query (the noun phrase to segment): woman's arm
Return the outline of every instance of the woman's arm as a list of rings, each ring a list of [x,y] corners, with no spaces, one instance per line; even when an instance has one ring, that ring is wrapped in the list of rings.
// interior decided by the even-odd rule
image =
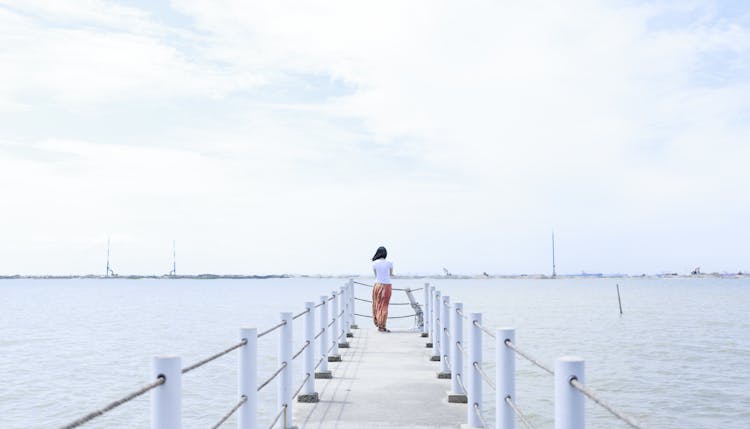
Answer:
[[[394,275],[393,270],[393,266],[391,263],[390,270],[390,276],[393,276]]]

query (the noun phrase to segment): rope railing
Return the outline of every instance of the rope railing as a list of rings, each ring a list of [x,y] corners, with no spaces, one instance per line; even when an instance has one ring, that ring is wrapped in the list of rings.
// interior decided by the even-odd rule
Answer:
[[[457,348],[461,351],[463,356],[467,359],[470,359],[469,353],[464,347],[462,342],[458,341],[456,343]]]
[[[517,420],[527,429],[534,429],[534,427],[515,402],[515,355],[520,356],[545,372],[556,377],[556,394],[566,398],[555,404],[565,404],[562,412],[565,417],[565,424],[574,425],[569,427],[577,427],[585,418],[583,402],[570,399],[576,396],[574,389],[593,401],[634,429],[643,429],[634,419],[617,410],[579,380],[583,373],[583,359],[571,356],[564,356],[555,361],[555,368],[557,372],[517,346],[515,342],[515,328],[489,329],[482,325],[481,313],[465,313],[461,302],[450,304],[449,297],[434,288],[428,287],[425,297],[430,325],[421,335],[428,336],[439,342],[439,349],[434,348],[430,360],[443,362],[439,378],[447,372],[453,376],[452,393],[462,390],[467,394],[468,402],[473,405],[476,416],[469,412],[468,420],[471,427],[482,426],[489,427],[483,416],[480,402],[482,386],[486,383],[497,395],[497,401],[503,400],[507,405],[497,406],[496,423]],[[483,333],[496,341],[498,357],[497,379],[486,372],[482,366],[482,343]],[[471,340],[465,344],[463,340],[463,320],[471,320]],[[463,356],[472,364],[474,371],[464,372]],[[450,317],[450,323],[443,323],[446,313],[455,310],[455,316]],[[569,382],[573,389],[558,389],[565,382]],[[463,376],[469,377],[468,385],[464,383]],[[449,350],[443,349],[444,342]],[[434,345],[428,342],[427,347]]]
[[[307,309],[303,311],[295,315],[294,315],[292,319],[295,320],[300,317],[306,314],[311,310]]]
[[[324,362],[325,358],[326,357],[324,357],[320,359],[316,364],[314,368],[316,371],[320,365]]]
[[[248,400],[247,396],[243,395],[240,401],[212,427],[211,429],[217,429],[223,424]]]
[[[287,323],[286,321],[282,321],[276,325],[262,332],[257,335],[257,338],[260,338],[266,335],[283,326]]]
[[[495,334],[491,331],[476,321],[475,322],[474,320],[473,325],[478,327],[480,329],[486,334],[492,338],[496,338]]]
[[[307,373],[299,387],[297,389],[292,397],[292,399],[295,399],[298,395],[309,379],[311,375],[312,374]]]
[[[62,427],[61,429],[72,429],[80,426],[89,421],[106,413],[123,404],[128,402],[161,385],[166,382],[166,377],[160,376],[153,382],[127,395],[122,398],[112,402],[98,410],[92,412],[83,417],[76,420]]]
[[[523,351],[518,348],[509,340],[504,340],[504,344],[515,352],[529,361],[533,364],[547,372],[551,375],[554,375],[554,371],[548,367],[544,365],[530,355]]]
[[[504,400],[510,407],[514,413],[519,419],[522,423],[526,429],[535,429],[533,425],[529,422],[525,415],[523,414],[515,403],[510,396],[506,396]]]
[[[414,317],[418,316],[415,314],[411,314],[413,315],[393,316],[388,315],[388,319],[394,319],[407,318]],[[357,313],[353,313],[357,316],[370,318],[374,317],[371,315]]]
[[[480,409],[479,404],[475,403],[473,405],[474,411],[475,413],[482,423],[482,427],[489,429],[490,427],[482,414]]]
[[[642,427],[631,418],[616,410],[612,406],[602,399],[598,398],[595,393],[579,381],[576,377],[572,377],[569,381],[572,387],[579,391],[596,403],[627,424],[631,427],[637,429],[642,429]]]
[[[287,404],[284,404],[279,411],[272,422],[268,427],[268,429],[272,429],[276,424],[282,415],[286,413],[287,408]]]
[[[409,291],[413,292],[418,291],[424,289],[422,288],[413,289],[407,288],[392,288],[392,290],[401,291]],[[372,288],[374,288],[374,286],[372,285],[356,281],[353,281],[354,284],[365,286]]]
[[[483,381],[489,385],[492,389],[492,390],[496,390],[496,386],[495,383],[483,369],[481,365],[480,366],[478,362],[474,362],[473,367],[477,370],[481,377]]]
[[[464,384],[461,374],[457,374],[455,375],[458,383],[462,390],[463,390],[464,394],[467,394],[468,392]]]
[[[310,341],[305,341],[305,344],[301,347],[299,351],[293,355],[292,360],[296,359],[311,343]]]
[[[214,360],[230,352],[247,344],[247,340],[243,338],[243,340],[236,344],[226,349],[196,363],[182,369],[182,374],[185,374]]]
[[[352,282],[345,287],[341,287],[340,292],[334,291],[317,304],[309,303],[305,310],[293,315],[289,313],[282,313],[283,320],[258,334],[255,328],[241,328],[241,340],[227,348],[180,369],[180,357],[158,358],[154,360],[156,373],[160,374],[155,381],[64,426],[60,429],[74,429],[166,383],[168,378],[176,377],[176,382],[180,383],[180,376],[203,366],[251,343],[254,346],[242,350],[241,367],[246,370],[254,365],[253,361],[257,361],[257,347],[255,341],[287,325],[292,321],[312,312],[314,308],[322,307],[328,302],[333,301],[333,308],[337,310],[339,301],[342,307],[333,317],[329,327],[340,321],[343,325],[340,330],[340,335],[334,339],[333,349],[341,338],[348,334],[348,326],[346,322],[353,312],[350,304],[354,301]],[[169,397],[156,408],[152,408],[152,412],[157,412],[160,417],[172,412],[167,404],[179,403],[181,392],[173,392],[163,389],[153,391],[157,398]],[[248,395],[242,386],[240,398],[232,407],[212,428],[218,428],[231,418],[242,406],[249,403],[255,395]],[[327,329],[323,328],[313,338],[311,333],[300,349],[293,355],[289,354],[291,360],[297,359],[306,350],[311,353],[313,343],[325,333]],[[255,391],[260,392],[286,369],[291,370],[290,360],[279,363],[280,367],[266,380],[255,388]],[[298,396],[305,383],[309,383],[313,371],[309,370],[300,386],[295,393],[292,399]],[[288,325],[282,332],[282,341],[287,341],[291,347],[291,329]],[[289,405],[284,403],[281,411],[274,420],[271,427],[275,425]],[[325,362],[325,355],[315,365],[315,371]],[[392,303],[396,305],[410,305],[406,303]],[[306,318],[306,328],[310,320]]]
[[[287,363],[283,362],[279,368],[264,382],[260,385],[258,386],[257,391],[259,392],[274,379],[287,367]]]
[[[374,301],[357,297],[356,297],[353,299],[364,302],[371,303]],[[389,307],[391,305],[413,305],[410,303],[389,303]]]

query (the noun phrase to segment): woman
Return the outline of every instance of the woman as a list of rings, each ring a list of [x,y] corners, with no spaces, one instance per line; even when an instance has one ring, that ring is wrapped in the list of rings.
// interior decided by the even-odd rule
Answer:
[[[386,327],[389,303],[392,291],[391,278],[393,274],[393,264],[386,260],[387,254],[386,248],[382,246],[377,249],[372,259],[373,263],[373,269],[376,280],[373,291],[373,320],[375,324],[380,332],[390,332]]]

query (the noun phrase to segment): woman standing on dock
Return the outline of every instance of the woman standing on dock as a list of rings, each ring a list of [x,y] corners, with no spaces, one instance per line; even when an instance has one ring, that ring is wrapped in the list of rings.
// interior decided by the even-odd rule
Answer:
[[[392,262],[386,260],[387,254],[386,248],[382,246],[377,249],[372,259],[373,263],[373,269],[376,279],[373,291],[373,320],[375,324],[380,332],[390,332],[386,327],[389,303],[392,291],[391,279],[390,278],[393,274],[393,266]]]

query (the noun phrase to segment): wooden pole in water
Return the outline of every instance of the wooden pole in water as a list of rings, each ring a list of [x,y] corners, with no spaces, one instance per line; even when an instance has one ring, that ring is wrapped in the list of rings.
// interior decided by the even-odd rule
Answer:
[[[617,290],[618,301],[620,314],[621,315],[623,314],[623,310],[622,309],[620,292],[619,288],[619,284],[616,284]]]

